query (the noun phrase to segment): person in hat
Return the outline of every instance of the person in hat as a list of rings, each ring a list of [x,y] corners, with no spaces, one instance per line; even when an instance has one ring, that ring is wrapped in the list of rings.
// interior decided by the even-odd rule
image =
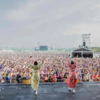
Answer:
[[[38,94],[38,90],[40,78],[39,71],[40,68],[44,66],[42,66],[43,64],[45,59],[44,56],[42,62],[39,66],[37,61],[34,62],[34,65],[30,65],[30,66],[33,70],[32,80],[31,83],[31,87],[36,91],[35,94],[37,95]]]

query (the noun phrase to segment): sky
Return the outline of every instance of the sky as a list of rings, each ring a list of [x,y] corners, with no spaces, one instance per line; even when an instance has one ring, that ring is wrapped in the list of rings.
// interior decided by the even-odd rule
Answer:
[[[0,47],[27,47],[25,48],[31,47],[35,47],[39,45],[46,45],[54,47],[65,48],[77,47],[82,44],[82,34],[87,34],[91,33],[91,37],[90,38],[91,42],[91,46],[96,46],[100,47],[100,0],[0,0]]]

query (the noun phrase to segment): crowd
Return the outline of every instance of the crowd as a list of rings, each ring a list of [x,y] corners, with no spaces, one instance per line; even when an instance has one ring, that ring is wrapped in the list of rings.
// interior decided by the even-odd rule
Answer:
[[[32,79],[32,70],[29,66],[31,65],[29,64],[34,64],[34,61],[36,61],[40,64],[44,55],[45,59],[43,66],[39,71],[40,77],[40,82],[65,82],[68,77],[69,73],[68,63],[68,59],[69,53],[65,52],[0,52],[0,64],[2,63],[5,58],[6,60],[4,65],[6,66],[2,69],[1,70],[1,74],[3,78],[2,81],[2,83],[17,83],[15,82],[21,83],[23,79]],[[77,62],[77,66],[76,70],[77,76],[80,82],[81,81],[100,81],[100,59],[99,57],[95,58],[81,58],[75,57],[77,58],[70,58],[70,62],[72,60],[76,62]]]

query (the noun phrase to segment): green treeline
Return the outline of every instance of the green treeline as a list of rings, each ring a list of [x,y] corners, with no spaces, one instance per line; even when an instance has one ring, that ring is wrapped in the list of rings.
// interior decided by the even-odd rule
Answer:
[[[90,49],[95,52],[100,52],[100,47],[91,47]]]

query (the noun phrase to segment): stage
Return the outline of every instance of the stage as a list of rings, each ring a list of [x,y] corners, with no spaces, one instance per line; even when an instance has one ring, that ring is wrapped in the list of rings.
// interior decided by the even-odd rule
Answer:
[[[2,84],[0,87],[0,100],[100,100],[100,87],[99,82],[87,82],[83,83],[77,84],[76,90],[76,94],[72,94],[74,93],[68,91],[68,88],[66,84],[64,83],[40,83],[38,93],[37,97],[34,93],[34,90],[32,89],[30,85],[26,86],[28,87],[24,87],[24,85],[20,84]]]

